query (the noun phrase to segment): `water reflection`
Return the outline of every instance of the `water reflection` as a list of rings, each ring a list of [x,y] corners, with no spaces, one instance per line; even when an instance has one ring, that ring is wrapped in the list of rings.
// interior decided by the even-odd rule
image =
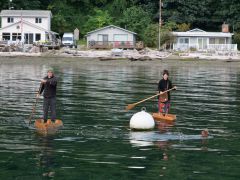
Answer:
[[[135,146],[146,146],[157,145],[160,149],[164,149],[166,147],[170,147],[170,144],[178,144],[175,142],[179,142],[180,145],[183,141],[202,140],[202,144],[207,144],[207,140],[213,138],[212,136],[203,137],[200,131],[200,134],[194,135],[183,134],[182,132],[173,132],[169,131],[169,127],[167,127],[169,124],[158,123],[158,128],[160,125],[160,130],[158,131],[131,131],[129,134],[129,138],[131,143]]]
[[[160,176],[165,176],[165,179],[207,179],[211,174],[213,179],[219,179],[239,176],[238,170],[239,162],[235,160],[239,157],[239,136],[240,118],[239,114],[240,98],[238,86],[240,82],[240,72],[238,64],[230,64],[215,62],[204,62],[200,61],[190,62],[153,61],[149,62],[125,62],[121,61],[105,62],[70,59],[48,58],[22,58],[8,59],[0,58],[0,65],[0,150],[1,154],[0,169],[0,179],[4,179],[8,176],[13,179],[20,177],[24,179],[34,179],[37,173],[41,178],[48,177],[70,179],[75,176],[81,179],[109,179],[113,177],[126,179],[142,177],[144,179],[156,179]],[[39,81],[49,66],[54,67],[59,78],[59,82],[57,102],[57,109],[58,117],[64,121],[64,128],[58,136],[52,139],[30,135],[35,132],[22,124],[29,117],[35,97],[35,93],[39,85]],[[133,113],[140,111],[141,107],[145,106],[149,112],[157,112],[156,99],[144,103],[127,113],[124,109],[129,102],[135,102],[149,96],[153,95],[156,89],[156,83],[161,77],[162,69],[168,69],[171,73],[171,79],[180,88],[172,94],[172,104],[171,109],[172,113],[177,115],[177,121],[173,124],[158,123],[152,132],[135,132],[129,131],[129,121]],[[209,138],[201,138],[202,129],[209,129],[210,134]],[[36,118],[41,116],[42,112],[41,101],[37,107]],[[9,170],[5,166],[10,158]],[[71,168],[71,171],[64,170]]]
[[[36,138],[38,142],[39,146],[39,151],[36,156],[37,158],[37,165],[41,172],[43,177],[54,177],[55,175],[55,156],[54,151],[55,153],[54,146],[54,137],[52,136],[43,137],[43,136],[36,135]]]

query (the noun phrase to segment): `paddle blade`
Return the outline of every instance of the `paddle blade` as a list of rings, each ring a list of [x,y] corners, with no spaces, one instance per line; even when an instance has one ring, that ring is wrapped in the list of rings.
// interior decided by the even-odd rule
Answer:
[[[130,110],[134,108],[135,106],[135,104],[129,104],[126,106],[126,110]]]

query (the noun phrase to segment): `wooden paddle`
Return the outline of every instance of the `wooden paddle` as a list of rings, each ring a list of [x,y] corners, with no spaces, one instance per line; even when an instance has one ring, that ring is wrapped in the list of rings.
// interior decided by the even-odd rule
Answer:
[[[160,95],[161,95],[175,89],[175,88],[176,87],[172,88],[161,93],[159,93],[157,94],[142,100],[138,102],[132,104],[128,104],[126,107],[126,110],[131,110],[132,109],[137,105],[148,100]]]
[[[29,117],[29,126],[31,123],[31,121],[34,114],[36,110],[36,106],[39,99],[39,96],[37,96],[34,104],[33,103],[32,111]],[[38,91],[37,94],[39,94],[43,84],[41,82],[40,87]]]

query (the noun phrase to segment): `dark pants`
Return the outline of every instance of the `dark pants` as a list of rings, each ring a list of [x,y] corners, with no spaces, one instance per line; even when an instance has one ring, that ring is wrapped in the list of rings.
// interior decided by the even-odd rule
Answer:
[[[44,97],[44,102],[43,107],[44,115],[43,120],[44,118],[44,122],[46,122],[48,118],[48,112],[50,108],[51,114],[51,120],[54,121],[55,121],[56,117],[56,97],[54,97],[48,98]]]

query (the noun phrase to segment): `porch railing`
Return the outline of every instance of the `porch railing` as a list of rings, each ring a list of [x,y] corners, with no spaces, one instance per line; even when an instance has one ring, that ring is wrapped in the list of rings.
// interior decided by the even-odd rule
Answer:
[[[173,49],[175,50],[184,51],[192,49],[200,50],[204,50],[221,51],[237,51],[237,44],[211,44],[200,46],[197,44],[173,44]]]
[[[228,50],[229,51],[237,51],[237,44],[209,44],[208,47],[208,49],[213,50],[224,51]]]
[[[114,48],[125,49],[131,49],[135,48],[135,43],[132,41],[106,41],[108,42],[100,41],[89,41],[88,44],[88,48],[95,49],[110,49]]]

